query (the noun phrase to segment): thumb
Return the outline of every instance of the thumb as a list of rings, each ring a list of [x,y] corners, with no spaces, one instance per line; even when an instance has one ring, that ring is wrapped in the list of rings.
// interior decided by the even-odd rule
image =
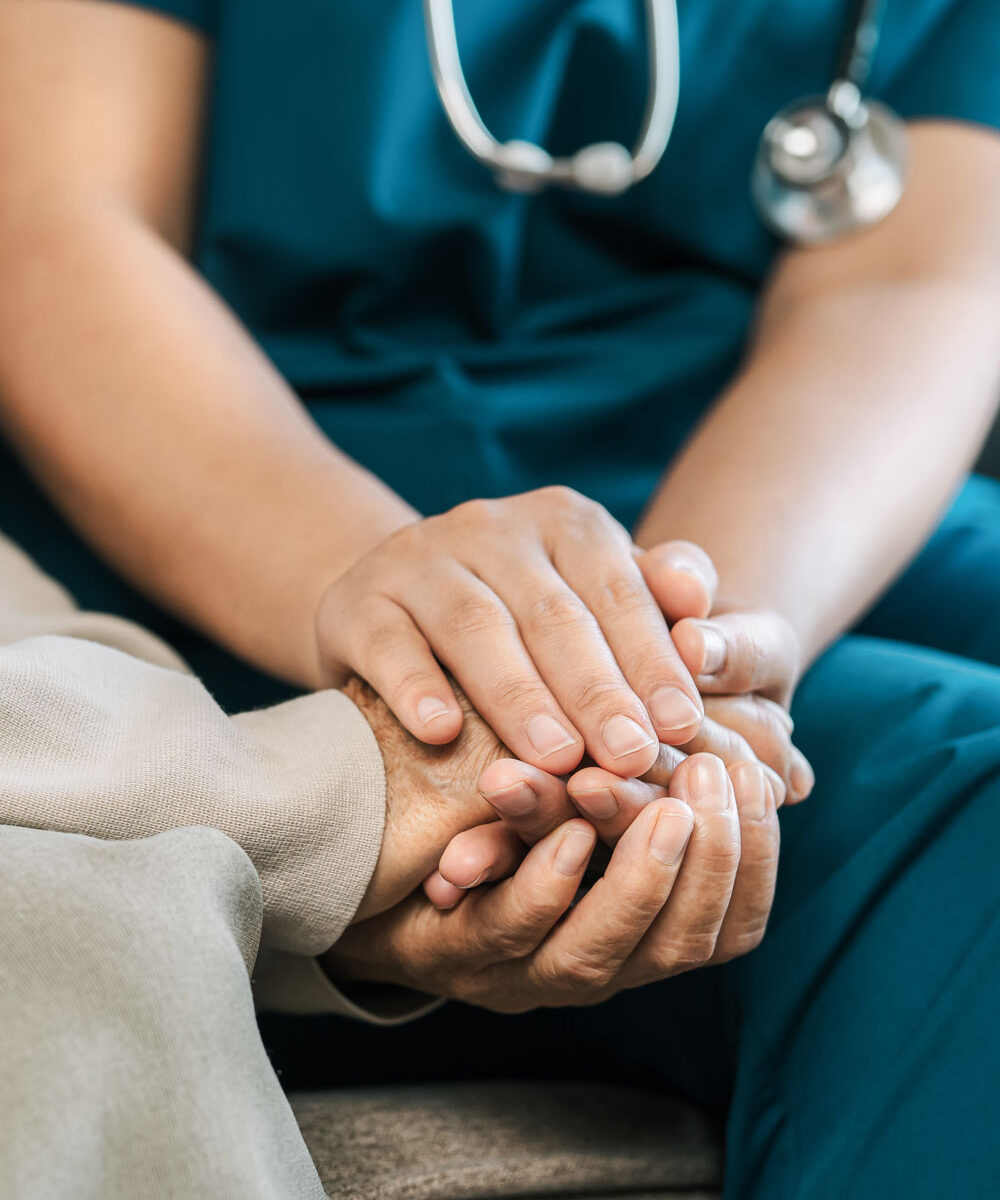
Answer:
[[[637,561],[650,591],[670,624],[685,618],[703,618],[708,616],[714,604],[718,585],[718,577],[712,560],[705,551],[693,543],[681,539],[662,543],[638,554]]]

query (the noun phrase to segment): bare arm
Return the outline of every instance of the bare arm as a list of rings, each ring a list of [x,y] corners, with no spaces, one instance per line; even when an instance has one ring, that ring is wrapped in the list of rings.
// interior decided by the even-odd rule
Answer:
[[[190,231],[208,53],[199,35],[159,16],[122,6],[64,0],[0,1],[0,423],[49,492],[86,537],[126,576],[251,661],[304,685],[320,680],[313,624],[318,597],[331,579],[415,514],[396,495],[337,451],[311,422],[294,395],[229,311],[183,259]]]
[[[563,488],[471,505],[426,520],[330,445],[234,317],[185,261],[206,77],[206,49],[198,36],[170,20],[124,6],[68,0],[0,0],[0,353],[0,422],[58,505],[105,558],[157,599],[250,661],[308,687],[336,683],[355,673],[369,680],[415,737],[441,745],[455,738],[465,717],[440,664],[444,664],[512,752],[546,770],[571,771],[586,750],[601,764],[631,773],[649,769],[660,741],[686,741],[701,724],[702,703],[633,557],[631,539],[599,506]]]
[[[879,227],[824,249],[791,251],[780,262],[762,304],[756,336],[744,367],[669,471],[636,536],[647,547],[663,539],[666,530],[704,546],[716,563],[720,579],[719,608],[776,610],[790,621],[800,638],[806,663],[853,622],[920,548],[975,456],[1000,398],[1000,137],[981,128],[934,122],[912,128],[912,174],[907,194],[897,211]]]

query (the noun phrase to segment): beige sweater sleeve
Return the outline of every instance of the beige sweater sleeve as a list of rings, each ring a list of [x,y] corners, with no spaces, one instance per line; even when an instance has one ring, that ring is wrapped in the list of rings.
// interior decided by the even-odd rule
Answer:
[[[270,709],[229,718],[170,648],[144,630],[117,618],[79,612],[69,595],[39,571],[17,548],[0,536],[0,823],[116,839],[146,837],[177,826],[205,825],[225,832],[245,850],[260,874],[265,910],[258,976],[260,1004],[298,1011],[335,1011],[382,1021],[413,1014],[414,1001],[389,1001],[375,1012],[354,1006],[331,985],[314,958],[339,939],[365,893],[380,850],[385,807],[383,762],[375,738],[360,711],[339,691],[319,692]]]

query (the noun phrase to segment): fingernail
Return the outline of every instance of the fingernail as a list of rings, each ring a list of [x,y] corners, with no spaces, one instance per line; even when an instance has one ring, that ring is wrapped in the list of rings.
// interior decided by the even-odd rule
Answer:
[[[416,709],[416,714],[419,721],[426,726],[443,717],[451,715],[451,709],[442,701],[435,697],[425,697],[418,702]]]
[[[602,732],[604,744],[612,758],[618,759],[657,744],[655,739],[632,718],[619,714],[605,722]]]
[[[540,757],[546,757],[568,747],[573,745],[576,739],[553,717],[543,714],[531,718],[526,728],[527,737],[532,747]]]
[[[688,809],[688,815],[668,810],[660,814],[654,826],[649,843],[649,849],[652,856],[665,865],[673,865],[684,852],[690,837],[693,826],[693,816]]]
[[[513,817],[524,817],[532,814],[538,809],[539,797],[527,782],[518,782],[506,788],[493,791],[480,790],[483,797],[504,816]]]
[[[608,820],[618,812],[618,803],[609,787],[590,790],[575,792],[572,797],[581,807],[585,809],[588,815],[598,820]]]
[[[558,848],[555,860],[555,868],[561,874],[567,876],[575,876],[582,870],[592,851],[594,843],[593,834],[580,829],[573,829],[564,836]]]
[[[700,674],[705,675],[714,674],[724,666],[726,659],[726,643],[724,637],[714,626],[702,622],[697,625],[703,635],[704,659]]]
[[[789,772],[789,781],[795,801],[801,801],[810,795],[815,785],[815,776],[811,767],[805,758],[798,751],[794,751],[792,765]]]
[[[693,787],[699,807],[712,811],[727,811],[732,803],[728,774],[721,760],[713,756],[706,755],[698,758],[691,768]]]
[[[763,821],[767,815],[767,785],[763,770],[752,764],[747,764],[740,769],[738,803],[742,815],[750,821]]]
[[[699,723],[703,715],[691,698],[678,688],[670,686],[658,689],[648,700],[647,710],[656,728],[663,731],[674,731]]]
[[[469,890],[473,889],[483,882],[489,871],[489,868],[484,868],[474,879],[472,882],[466,885],[454,885],[461,888],[461,890]]]

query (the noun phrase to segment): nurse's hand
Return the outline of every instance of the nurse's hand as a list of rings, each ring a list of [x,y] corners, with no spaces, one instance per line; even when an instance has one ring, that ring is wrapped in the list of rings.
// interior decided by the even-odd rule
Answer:
[[[318,607],[316,623],[319,652],[332,686],[358,673],[384,698],[403,725],[426,744],[446,744],[458,735],[464,716],[442,667],[453,675],[480,714],[519,759],[556,774],[572,771],[586,752],[598,764],[624,776],[639,775],[655,762],[659,744],[687,743],[699,729],[704,710],[700,694],[673,643],[662,612],[646,584],[630,536],[602,507],[567,488],[552,487],[502,500],[472,502],[398,530],[327,588]],[[705,555],[684,543],[674,549],[679,596],[671,596],[674,617],[705,615],[715,576]]]
[[[734,750],[741,753],[740,740],[750,745],[761,760],[780,774],[787,788],[787,802],[798,803],[810,795],[816,779],[807,760],[791,741],[793,725],[786,709],[800,677],[802,656],[799,641],[788,621],[775,612],[735,612],[714,615],[708,620],[683,619],[672,628],[675,644],[705,697],[706,721],[686,750],[710,749],[718,753],[720,730],[737,739]]]
[[[652,547],[637,559],[652,594],[671,623],[673,641],[703,696],[706,718],[696,737],[683,747],[689,753],[704,751],[717,754],[729,763],[748,757],[746,748],[780,776],[790,804],[809,796],[815,780],[809,763],[791,741],[793,726],[787,710],[801,674],[802,651],[792,624],[774,611],[727,612],[709,615],[717,584],[712,564],[703,551],[689,543],[671,542]],[[703,555],[703,571],[713,571],[705,605],[698,611],[698,591],[684,588],[683,574],[675,568],[678,547],[684,545],[689,556]]]
[[[772,613],[743,613],[702,621],[686,620],[674,629],[686,662],[702,686],[724,690],[745,689],[745,694],[706,696],[706,717],[696,737],[682,747],[661,746],[656,763],[639,779],[629,779],[595,766],[583,767],[565,784],[522,762],[503,757],[486,768],[479,780],[479,791],[505,825],[486,824],[460,832],[446,850],[437,869],[425,882],[426,893],[441,907],[455,906],[462,898],[462,890],[484,880],[497,880],[519,860],[518,838],[529,846],[577,812],[593,824],[602,840],[612,845],[647,802],[663,795],[675,769],[691,754],[710,753],[720,758],[730,772],[740,812],[758,810],[760,791],[757,774],[762,773],[777,806],[803,801],[811,791],[815,780],[808,762],[792,742],[793,724],[783,705],[749,689],[758,686],[774,694],[788,694],[795,682],[798,660],[795,639],[787,634],[788,624]]]
[[[335,982],[388,982],[510,1013],[542,1006],[590,1005],[621,991],[749,952],[763,937],[773,895],[778,855],[778,833],[773,798],[766,795],[750,840],[743,836],[730,779],[719,760],[702,755],[687,760],[673,773],[668,796],[650,801],[621,835],[602,877],[574,904],[597,839],[593,828],[579,817],[561,825],[531,849],[509,880],[473,891],[457,909],[441,912],[418,892],[388,913],[351,927],[323,960]]]

